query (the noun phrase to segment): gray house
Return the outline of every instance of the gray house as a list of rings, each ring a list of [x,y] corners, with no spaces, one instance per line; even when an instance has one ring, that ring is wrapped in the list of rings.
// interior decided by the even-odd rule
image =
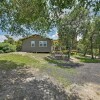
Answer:
[[[35,35],[30,36],[26,38],[22,39],[22,52],[51,52],[52,40],[48,38],[43,38],[42,36],[38,35],[35,34]]]

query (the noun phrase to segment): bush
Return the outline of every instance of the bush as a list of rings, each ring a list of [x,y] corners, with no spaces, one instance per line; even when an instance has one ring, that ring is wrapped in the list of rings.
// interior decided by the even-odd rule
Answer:
[[[5,53],[14,52],[16,51],[16,45],[13,45],[9,43],[0,43],[0,51]]]
[[[20,40],[16,42],[16,49],[17,51],[21,51],[22,47],[22,41]]]
[[[71,53],[71,55],[76,55],[77,54],[77,50],[72,50]]]
[[[68,54],[68,50],[63,50],[61,51],[65,54]]]
[[[0,53],[4,53],[4,51],[2,50],[0,50]]]

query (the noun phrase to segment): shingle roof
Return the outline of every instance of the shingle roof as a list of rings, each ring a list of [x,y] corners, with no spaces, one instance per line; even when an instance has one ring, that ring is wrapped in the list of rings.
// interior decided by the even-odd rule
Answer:
[[[25,40],[25,39],[38,37],[48,39],[52,40],[52,39],[44,37],[40,35],[36,34],[29,36],[22,39],[20,40]]]

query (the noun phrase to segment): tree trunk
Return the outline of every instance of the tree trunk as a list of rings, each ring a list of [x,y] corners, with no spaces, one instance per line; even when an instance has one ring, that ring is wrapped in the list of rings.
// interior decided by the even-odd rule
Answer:
[[[95,49],[95,59],[97,58],[97,54],[98,50],[97,52],[98,49],[96,44]]]
[[[91,47],[91,59],[94,59],[93,50],[93,38],[92,35],[90,39]]]
[[[68,51],[68,62],[70,60],[72,47],[72,43],[70,41]]]
[[[86,56],[87,51],[88,47],[87,46],[83,55],[84,56]]]
[[[68,54],[68,62],[70,60],[71,52],[71,47],[69,47]]]
[[[100,44],[99,46],[99,59],[100,57]]]

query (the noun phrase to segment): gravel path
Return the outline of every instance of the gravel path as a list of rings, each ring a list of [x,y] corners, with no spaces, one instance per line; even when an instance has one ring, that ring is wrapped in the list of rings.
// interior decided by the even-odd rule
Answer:
[[[99,84],[100,86],[100,63],[81,63],[79,64],[75,63],[71,64],[73,63],[69,64],[64,64],[64,69],[63,66],[60,68],[56,68],[55,71],[56,75],[60,76],[64,78],[64,80],[68,81],[72,84],[78,84],[83,85],[81,84],[90,83]],[[50,74],[53,73],[54,69],[50,68],[45,71]],[[58,66],[54,65],[52,66],[56,67]],[[68,70],[70,71],[66,71],[66,69]]]
[[[92,83],[90,82],[95,83],[100,85],[100,63],[84,63],[83,66],[81,66],[77,68],[76,67],[77,73],[77,74],[74,79],[73,81],[76,83],[81,83],[79,84],[88,83]]]
[[[91,98],[86,94],[88,93],[84,94],[85,92],[83,91],[87,91],[87,89],[89,86],[86,87],[86,90],[84,90],[84,87],[75,86],[74,90],[72,86],[72,91],[71,95],[65,93],[63,89],[50,81],[47,75],[46,77],[42,72],[42,74],[37,71],[39,71],[38,69],[24,68],[22,69],[16,69],[8,71],[0,70],[0,100],[77,100],[84,100],[84,98],[82,97],[83,99],[80,99],[80,95],[82,94],[84,97]],[[83,66],[77,67],[75,67],[75,68],[77,72],[78,73],[71,76],[67,75],[69,74],[63,73],[63,70],[61,70],[66,79],[69,79],[73,84],[75,83],[79,84],[90,83],[95,83],[100,85],[100,65],[99,63],[95,64],[94,63],[88,64],[89,63],[84,63]],[[88,90],[90,89],[91,91],[91,86]],[[98,91],[96,90],[98,93],[99,94],[98,89]],[[91,99],[87,99],[85,100],[89,100]],[[56,70],[59,71],[60,73],[60,70]],[[80,92],[81,94],[79,95]],[[97,99],[92,99],[95,100]]]

